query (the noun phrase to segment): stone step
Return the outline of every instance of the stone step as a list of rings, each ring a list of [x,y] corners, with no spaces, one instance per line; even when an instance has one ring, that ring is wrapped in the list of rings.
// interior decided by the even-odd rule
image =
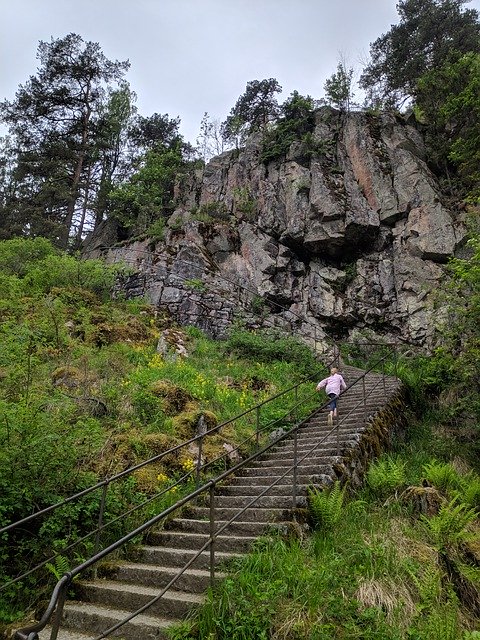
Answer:
[[[235,536],[240,535],[257,537],[262,535],[274,526],[269,522],[260,521],[256,522],[252,521],[246,521],[243,519],[229,524],[226,528],[222,530],[221,535]],[[208,535],[210,531],[210,522],[205,519],[183,518],[172,520],[170,526],[180,532],[190,532],[206,534]],[[217,530],[226,523],[219,520],[216,523]]]
[[[304,473],[304,469],[299,470],[297,477],[297,481],[299,485],[309,485],[318,481],[314,478],[327,475],[332,477],[336,477],[332,467],[327,465],[315,466],[315,471],[307,475]],[[241,485],[260,486],[263,488],[268,485],[284,474],[273,475],[269,473],[267,474],[259,475],[243,476],[238,478]],[[291,471],[283,477],[276,486],[287,483],[291,483],[287,486],[290,486],[293,479],[293,473]],[[237,486],[233,484],[228,486]]]
[[[125,619],[129,615],[128,611],[88,603],[76,602],[67,602],[64,609],[62,628],[73,629],[80,629],[85,633],[92,634],[94,637],[103,633],[109,628]],[[107,637],[121,638],[127,640],[168,640],[167,629],[173,624],[171,620],[140,614]]]
[[[297,461],[300,467],[307,464],[327,463],[332,456],[337,456],[337,447],[329,442],[328,448],[321,444],[315,448],[309,447],[302,451],[297,451]],[[263,457],[258,463],[259,466],[286,466],[284,467],[293,466],[293,451],[288,451],[282,452],[276,452],[267,457]],[[341,456],[347,449],[352,448],[344,443],[340,443],[338,452]]]
[[[98,580],[94,582],[79,582],[76,586],[76,596],[84,602],[93,603],[110,608],[118,608],[131,612],[138,610],[156,597],[162,589],[141,585],[109,580]],[[183,618],[193,607],[201,604],[205,600],[203,595],[170,589],[156,602],[145,611],[147,616],[159,616],[167,619],[174,618]]]
[[[170,545],[178,549],[200,549],[209,538],[208,534],[192,532],[170,530],[152,531],[148,537],[148,542],[154,545]],[[216,551],[229,551],[240,554],[248,552],[251,547],[257,538],[256,536],[243,535],[237,534],[231,536],[225,535],[221,535],[216,538],[215,545]]]
[[[123,582],[133,583],[144,586],[155,587],[164,587],[178,572],[178,567],[164,567],[131,562],[121,562],[113,569],[111,577]],[[206,589],[209,585],[210,576],[209,571],[202,569],[193,569],[189,568],[179,577],[173,586],[177,590],[185,591],[191,593],[200,593]],[[225,576],[219,571],[219,575]]]
[[[231,485],[218,490],[217,494],[220,496],[250,496],[252,497],[261,493],[266,489],[266,485],[258,485],[252,484],[250,485]],[[279,484],[271,487],[266,495],[271,496],[288,496],[292,495],[292,483],[287,484]],[[297,491],[298,495],[307,495],[307,491],[309,483],[297,484]]]
[[[264,465],[262,466],[257,466],[245,469],[243,473],[243,477],[246,478],[253,476],[266,476],[274,478],[278,478],[282,476],[286,473],[288,466],[283,466],[279,465],[272,467]],[[298,476],[314,476],[323,473],[322,469],[333,464],[341,462],[341,457],[334,457],[325,459],[323,462],[318,461],[316,464],[302,464],[301,468],[298,469]],[[284,477],[292,476],[292,472],[288,472],[288,475]]]
[[[57,640],[94,640],[96,634],[89,635],[85,635],[74,630],[64,628],[60,628],[57,636]],[[52,631],[52,627],[48,626],[38,634],[39,640],[50,640]]]
[[[290,509],[294,508],[292,496],[292,487],[287,495],[265,495],[258,497],[254,505],[248,509],[247,514],[250,509],[266,508],[269,509]],[[233,512],[238,511],[252,501],[255,496],[250,495],[244,496],[229,495],[225,496],[215,496],[215,513],[219,510],[223,513],[227,509]],[[304,502],[305,496],[297,492],[298,498],[304,498],[299,502]],[[297,502],[296,506],[300,506]]]
[[[192,557],[196,555],[197,551],[190,549],[148,545],[144,545],[138,551],[137,561],[149,564],[160,565],[168,567],[183,567]],[[207,549],[192,563],[191,567],[197,569],[209,569],[210,555]],[[226,563],[233,558],[239,557],[239,554],[231,553],[218,550],[215,554],[215,560],[217,565]]]
[[[261,507],[252,506],[242,513],[239,519],[243,522],[269,523],[278,521],[283,515],[283,509],[279,508]],[[215,521],[229,521],[240,512],[241,508],[229,508],[224,507],[220,508],[215,508]],[[209,507],[195,507],[193,511],[197,518],[208,520],[210,513]]]
[[[336,443],[337,439],[337,435],[336,430],[332,433],[326,430],[322,433],[313,432],[310,434],[299,434],[297,441],[297,450],[307,451],[318,444],[329,444],[332,442]],[[361,432],[350,430],[347,431],[339,430],[339,441],[347,443],[354,441],[358,443],[361,438]],[[288,439],[283,441],[270,451],[274,452],[293,451],[295,445],[293,439]]]
[[[293,465],[292,459],[289,458],[273,457],[271,458],[252,463],[251,470],[266,469],[281,467],[287,468]],[[320,450],[317,455],[314,453],[301,462],[301,467],[322,466],[331,463],[333,457],[335,457],[336,450],[331,452],[326,455]]]
[[[335,434],[325,439],[322,438],[305,443],[298,441],[297,446],[297,458],[310,454],[316,457],[320,454],[325,457],[326,456],[336,455],[337,445],[337,438]],[[293,459],[295,448],[294,443],[276,448],[265,454],[260,458],[260,462],[267,459],[273,460],[288,457]],[[350,448],[358,443],[359,439],[356,440],[351,437],[344,437],[339,436],[338,441],[340,448]]]

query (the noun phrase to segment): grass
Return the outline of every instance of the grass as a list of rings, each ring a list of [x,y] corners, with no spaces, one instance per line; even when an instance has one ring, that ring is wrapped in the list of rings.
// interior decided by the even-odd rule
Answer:
[[[312,529],[303,536],[292,538],[273,536],[258,540],[254,550],[234,566],[228,579],[209,592],[206,603],[194,617],[171,632],[174,640],[263,640],[297,640],[366,639],[399,640],[474,639],[479,625],[478,613],[462,601],[462,592],[453,575],[446,569],[445,556],[455,566],[474,593],[480,594],[480,571],[462,556],[466,539],[480,545],[480,525],[477,511],[458,503],[458,486],[471,487],[470,492],[475,495],[479,474],[464,464],[460,473],[438,462],[431,452],[438,452],[440,437],[428,424],[412,423],[407,441],[396,445],[394,452],[379,459],[371,468],[375,483],[375,492],[369,485],[341,505],[341,517],[323,522],[312,513]],[[407,482],[420,488],[427,477],[439,483],[433,487],[443,498],[445,506],[435,515],[426,516],[418,513],[402,492]]]

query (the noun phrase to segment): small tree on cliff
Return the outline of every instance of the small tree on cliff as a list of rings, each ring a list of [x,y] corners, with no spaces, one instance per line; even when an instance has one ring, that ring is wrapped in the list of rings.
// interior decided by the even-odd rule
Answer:
[[[343,61],[338,63],[336,72],[329,78],[325,81],[324,88],[326,96],[326,100],[335,107],[341,110],[349,111],[352,100],[354,96],[352,89],[354,68],[347,69],[346,65]]]
[[[245,93],[239,98],[222,126],[223,136],[227,142],[234,141],[238,144],[243,142],[247,136],[256,131],[264,129],[267,124],[278,117],[280,108],[274,94],[280,93],[282,88],[276,79],[271,78],[260,81],[256,80],[247,83]]]

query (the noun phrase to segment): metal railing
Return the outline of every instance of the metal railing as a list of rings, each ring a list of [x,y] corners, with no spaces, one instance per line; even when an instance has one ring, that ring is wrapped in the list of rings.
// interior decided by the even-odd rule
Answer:
[[[97,551],[91,557],[68,572],[58,581],[54,589],[47,609],[39,622],[26,628],[18,630],[15,635],[16,640],[38,640],[38,633],[50,623],[52,627],[50,640],[56,640],[60,626],[68,589],[76,577],[92,569],[97,563],[162,522],[174,513],[201,496],[209,496],[209,537],[196,553],[171,579],[154,598],[126,618],[97,636],[94,640],[101,640],[140,614],[147,610],[169,590],[202,553],[209,550],[209,561],[210,579],[212,583],[215,577],[215,541],[233,522],[238,522],[242,515],[272,489],[288,476],[292,475],[292,509],[296,508],[298,495],[298,470],[302,463],[330,438],[336,436],[336,454],[340,456],[340,426],[361,406],[364,424],[368,418],[368,397],[381,386],[384,394],[387,392],[385,362],[390,354],[383,356],[353,382],[340,394],[340,398],[351,389],[357,387],[361,392],[361,397],[346,415],[337,420],[330,430],[305,453],[298,454],[298,432],[312,417],[329,405],[329,399],[316,410],[313,414],[297,423],[290,430],[262,446],[254,453],[214,478],[210,478],[200,485],[199,476],[196,469],[197,488],[178,501],[105,548]],[[293,460],[291,465],[259,494],[255,496],[227,521],[218,522],[215,517],[215,491],[218,485],[240,471],[250,463],[257,460],[283,440],[293,436]],[[232,422],[234,418],[187,442],[193,443]],[[382,372],[372,379],[373,383],[367,390],[366,378],[380,364]],[[108,481],[104,481],[86,490],[105,489]],[[294,416],[302,403],[298,402],[290,408],[289,413]],[[135,467],[139,468],[168,453],[168,451]],[[301,383],[273,397],[281,395],[298,388]],[[132,468],[114,477],[121,477],[134,470]],[[0,531],[7,530],[20,523],[14,523]],[[253,411],[257,411],[257,407],[253,407],[243,414]],[[19,522],[25,522],[36,516],[33,515]],[[256,406],[261,406],[267,403],[269,399]],[[76,497],[73,496],[62,503],[63,504]],[[257,442],[258,427],[254,436]],[[48,509],[57,508],[61,505],[55,505]],[[99,530],[106,525],[99,525]],[[177,449],[184,444],[172,449]]]
[[[78,501],[95,492],[100,492],[97,527],[20,575],[0,586],[0,592],[44,567],[60,556],[64,556],[82,543],[95,537],[93,555],[99,550],[101,532],[119,521],[178,488],[188,480],[194,479],[198,487],[201,473],[223,461],[226,466],[229,456],[249,446],[259,448],[261,437],[278,424],[284,424],[292,413],[297,410],[307,401],[312,399],[315,394],[311,392],[299,402],[298,395],[299,388],[314,379],[315,375],[268,398],[239,414],[206,431],[176,445],[161,453],[105,479],[57,503],[0,528],[0,535],[10,532],[42,518],[71,503]],[[115,483],[131,476],[142,468],[153,465],[174,454],[191,450],[192,445],[198,447],[197,461],[194,468],[183,475],[157,493],[105,523],[105,512],[109,488]],[[209,437],[219,434],[226,427],[248,416],[253,416],[255,427],[252,434],[241,442],[231,451],[202,463],[202,454],[205,443]],[[293,403],[285,414],[263,425],[261,423],[261,408],[291,393],[293,394]]]

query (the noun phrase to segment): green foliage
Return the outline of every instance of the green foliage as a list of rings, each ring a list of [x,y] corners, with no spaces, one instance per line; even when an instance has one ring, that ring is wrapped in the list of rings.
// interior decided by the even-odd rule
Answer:
[[[148,237],[158,241],[163,241],[165,232],[165,227],[166,223],[164,218],[159,218],[151,223],[149,227],[147,228],[145,233]]]
[[[0,223],[2,227],[4,220],[14,220],[14,233],[19,235],[46,236],[63,249],[67,248],[70,233],[73,229],[75,211],[89,208],[90,194],[84,184],[91,185],[91,174],[103,174],[105,155],[98,149],[101,138],[103,150],[107,144],[103,118],[108,97],[116,86],[126,90],[127,85],[123,78],[129,67],[129,62],[109,61],[102,52],[98,43],[86,42],[77,34],[70,33],[64,37],[39,43],[37,54],[39,62],[37,73],[20,86],[13,101],[4,101],[1,106],[2,117],[15,141],[16,153],[11,193]],[[109,151],[118,155],[121,146],[117,137],[109,140]],[[83,233],[83,223],[80,219],[75,230],[75,242],[80,243]]]
[[[337,66],[337,71],[329,78],[325,81],[324,88],[326,95],[327,101],[338,109],[348,111],[354,95],[352,91],[353,68],[347,69],[343,62],[339,62]]]
[[[405,485],[406,478],[405,469],[405,463],[400,460],[389,457],[384,457],[372,463],[367,472],[367,483],[374,494],[382,498],[387,496],[401,488]]]
[[[476,203],[480,197],[480,173],[478,169],[480,157],[478,141],[480,133],[479,125],[480,107],[480,54],[471,52],[457,59],[450,60],[442,66],[431,70],[420,78],[418,85],[417,107],[421,117],[428,125],[428,140],[431,150],[431,158],[441,166],[451,160],[457,169],[463,193],[467,193],[470,200]]]
[[[460,478],[460,489],[452,494],[456,497],[458,501],[470,507],[476,509],[480,514],[480,476],[474,472],[470,472]]]
[[[396,5],[401,21],[392,26],[389,31],[378,38],[370,47],[371,62],[365,67],[360,80],[360,85],[370,92],[370,102],[375,103],[376,99],[386,105],[397,106],[403,102],[406,96],[415,97],[417,89],[417,81],[428,71],[440,68],[455,55],[459,57],[463,54],[471,51],[478,52],[480,48],[478,11],[470,9],[463,9],[464,0],[402,0]],[[438,38],[438,28],[442,29],[443,38]]]
[[[309,505],[309,509],[316,527],[325,530],[330,530],[336,527],[342,517],[345,497],[346,487],[342,488],[340,482],[336,481],[332,487],[321,490],[315,489],[310,489],[308,495]]]
[[[218,220],[223,221],[228,221],[230,218],[230,214],[224,202],[217,201],[219,202],[212,202],[203,204],[192,212],[192,218],[201,222],[210,223],[214,222]]]
[[[3,276],[8,275],[14,275],[22,277],[28,272],[31,266],[35,266],[39,262],[41,262],[49,256],[56,255],[57,253],[50,241],[42,237],[32,239],[18,238],[5,241],[0,243],[0,270]]]
[[[297,339],[271,331],[252,332],[235,329],[230,332],[225,345],[227,351],[235,353],[239,356],[252,359],[259,362],[268,363],[273,360],[277,360],[295,364],[301,374],[311,376],[318,370],[318,364],[309,348]]]
[[[196,290],[201,292],[206,290],[206,286],[204,282],[200,279],[197,279],[193,278],[191,279],[185,280],[184,284],[189,287]]]
[[[451,463],[441,463],[437,461],[433,461],[424,465],[424,473],[426,480],[433,484],[437,489],[446,494],[459,487],[461,479]]]
[[[265,132],[262,145],[261,162],[265,163],[284,157],[288,152],[293,142],[302,142],[304,148],[303,153],[308,159],[318,151],[311,135],[315,124],[313,99],[309,96],[304,97],[295,90],[281,107],[281,115],[275,126]]]
[[[268,123],[277,117],[279,108],[275,97],[275,93],[280,93],[282,89],[277,80],[272,77],[261,81],[255,80],[247,83],[245,93],[237,101],[223,125],[223,136],[225,140],[243,142],[247,136],[255,131],[263,129]]]
[[[243,214],[247,220],[252,221],[254,220],[257,204],[255,199],[251,197],[248,188],[245,187],[241,188],[234,188],[233,193],[235,200],[235,206],[236,210]]]
[[[438,514],[429,518],[425,516],[421,516],[422,521],[425,523],[429,536],[438,549],[442,550],[469,540],[474,537],[468,528],[471,523],[475,521],[478,515],[476,510],[468,507],[464,504],[459,502],[455,498],[448,503],[442,506]]]
[[[180,144],[172,148],[159,145],[145,153],[137,170],[129,180],[121,185],[111,193],[111,215],[125,228],[131,230],[137,234],[145,234],[154,222],[158,223],[160,216],[165,216],[171,213],[174,207],[173,198],[174,183],[178,176],[184,169],[186,165],[182,155],[182,148]]]
[[[61,579],[61,577],[70,571],[70,565],[67,559],[62,555],[60,554],[55,557],[55,564],[50,563],[46,563],[46,568],[50,571],[57,581]]]

